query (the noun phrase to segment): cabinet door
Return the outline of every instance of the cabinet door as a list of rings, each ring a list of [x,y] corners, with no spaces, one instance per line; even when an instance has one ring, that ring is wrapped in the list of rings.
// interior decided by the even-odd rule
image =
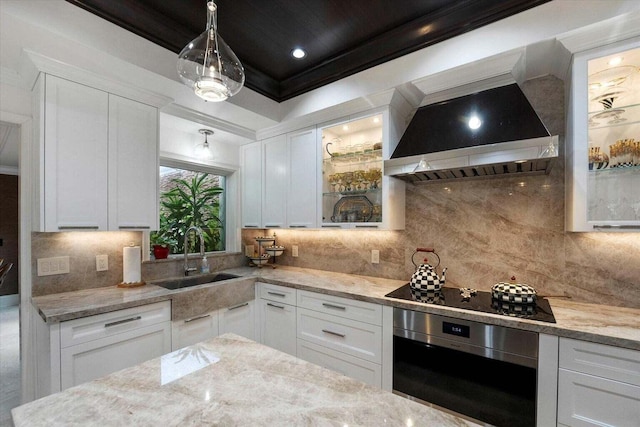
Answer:
[[[131,229],[146,230],[158,228],[158,122],[158,113],[156,108],[114,95],[109,96],[109,230],[124,230]]]
[[[259,301],[260,307],[261,331],[262,343],[268,346],[295,356],[296,354],[296,307],[289,305],[262,299]]]
[[[249,228],[257,228],[261,226],[262,222],[261,210],[262,208],[262,142],[258,142],[242,146],[241,150],[242,162],[242,227]]]
[[[640,38],[631,40],[588,51],[575,55],[572,73],[572,85],[567,157],[569,167],[567,199],[567,227],[568,231],[619,230],[640,230],[640,145],[637,140],[640,129],[640,78],[637,68],[640,63]]]
[[[171,351],[171,329],[170,322],[163,322],[157,324],[129,331],[123,333],[61,349],[60,359],[61,379],[61,390],[65,389],[109,374],[125,368],[130,367],[167,353]]]
[[[318,213],[317,208],[317,187],[316,183],[317,167],[317,157],[316,132],[315,127],[286,135],[289,154],[289,182],[287,200],[287,220],[289,228],[312,228],[316,227]]]
[[[220,335],[229,332],[254,340],[255,340],[255,301],[251,301],[231,307],[223,309],[219,311],[219,327]]]
[[[263,171],[264,197],[262,201],[262,214],[263,226],[267,228],[273,228],[284,227],[286,223],[288,170],[288,159],[287,142],[285,134],[277,137],[269,138],[263,142],[264,154],[264,167]]]
[[[219,330],[219,320],[218,311],[214,311],[206,314],[187,319],[172,322],[172,350],[176,350],[218,336]]]
[[[108,130],[108,93],[52,76],[47,75],[45,87],[44,173],[42,184],[44,188],[44,231],[55,231],[79,229],[94,230],[107,230],[107,164]]]

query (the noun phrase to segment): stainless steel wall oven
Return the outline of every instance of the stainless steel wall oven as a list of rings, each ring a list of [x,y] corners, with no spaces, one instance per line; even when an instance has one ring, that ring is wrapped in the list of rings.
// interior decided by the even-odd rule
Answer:
[[[536,396],[538,345],[538,333],[456,319],[416,311],[394,308],[393,389],[398,394],[438,406],[479,421],[497,426],[536,426]]]

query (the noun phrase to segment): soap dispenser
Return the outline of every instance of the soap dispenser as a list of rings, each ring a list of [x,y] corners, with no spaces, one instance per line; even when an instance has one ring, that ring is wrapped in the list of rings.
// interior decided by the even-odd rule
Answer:
[[[210,268],[206,256],[203,256],[201,263],[201,267],[200,269],[202,274],[205,274],[210,272]]]

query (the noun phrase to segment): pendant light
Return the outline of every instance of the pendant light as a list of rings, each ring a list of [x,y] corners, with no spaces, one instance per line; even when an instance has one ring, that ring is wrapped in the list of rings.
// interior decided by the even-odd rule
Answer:
[[[192,88],[196,95],[207,101],[219,102],[223,101],[239,92],[245,81],[244,69],[237,57],[218,33],[217,26],[216,4],[212,1],[207,1],[207,26],[205,31],[183,48],[178,57],[177,69],[180,78],[184,84]]]
[[[212,130],[206,129],[199,129],[199,133],[203,134],[205,136],[205,140],[203,143],[196,145],[195,149],[195,153],[196,157],[200,158],[205,160],[213,158],[213,153],[211,148],[208,142],[208,136],[215,134]]]

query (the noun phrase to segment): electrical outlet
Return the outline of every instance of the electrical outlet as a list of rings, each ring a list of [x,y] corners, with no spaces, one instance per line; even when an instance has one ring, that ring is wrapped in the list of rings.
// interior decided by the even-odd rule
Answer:
[[[297,257],[299,256],[298,247],[297,245],[292,245],[292,255],[293,257]]]
[[[61,274],[65,274],[69,273],[69,256],[64,256],[60,257],[43,258],[37,259],[37,272],[38,276],[44,276]]]
[[[108,270],[108,255],[104,254],[106,255],[96,255],[96,271],[104,271]]]
[[[375,264],[379,264],[380,260],[379,255],[379,250],[371,250],[371,263]]]
[[[254,253],[254,245],[245,245],[245,256],[249,257],[253,257]]]

